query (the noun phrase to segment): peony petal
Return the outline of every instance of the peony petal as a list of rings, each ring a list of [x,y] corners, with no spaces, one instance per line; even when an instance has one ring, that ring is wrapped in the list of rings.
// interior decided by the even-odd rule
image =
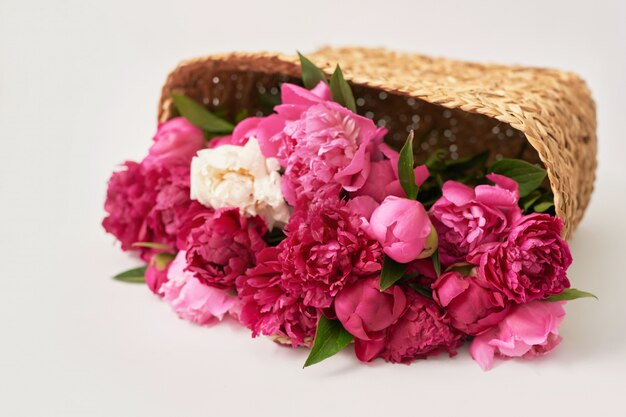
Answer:
[[[385,346],[385,339],[367,341],[359,339],[355,339],[355,354],[360,361],[365,362],[370,362],[380,354],[383,350]]]
[[[311,106],[326,100],[323,96],[327,97],[329,93],[326,92],[327,86],[326,89],[318,84],[315,90],[310,91],[305,88],[289,83],[283,83],[281,86],[281,96],[283,104],[298,105]]]
[[[495,351],[494,347],[489,344],[488,341],[492,334],[491,330],[487,332],[474,338],[470,346],[469,352],[472,357],[479,365],[484,371],[490,370],[493,366]]]
[[[320,81],[314,88],[310,90],[312,94],[313,94],[325,101],[330,101],[332,100],[332,96],[330,88],[328,84],[322,81]]]
[[[442,189],[442,193],[443,197],[457,206],[461,206],[467,204],[475,198],[475,194],[473,189],[465,185],[455,181],[446,181],[443,185]]]

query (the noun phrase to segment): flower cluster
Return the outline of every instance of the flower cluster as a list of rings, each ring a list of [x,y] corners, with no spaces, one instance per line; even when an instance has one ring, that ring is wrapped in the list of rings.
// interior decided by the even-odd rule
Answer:
[[[145,280],[152,291],[166,301],[181,318],[203,326],[230,317],[251,330],[253,336],[265,335],[284,345],[312,347],[312,356],[327,358],[353,340],[356,357],[365,363],[380,357],[388,362],[407,363],[444,352],[452,356],[464,341],[471,340],[470,353],[483,369],[490,369],[495,357],[530,357],[550,351],[559,343],[558,328],[564,316],[562,302],[552,300],[570,286],[566,273],[573,259],[562,236],[562,220],[544,213],[524,212],[517,179],[492,171],[472,184],[449,180],[437,189],[425,165],[414,166],[412,153],[397,152],[383,142],[387,131],[332,98],[338,96],[324,80],[308,89],[287,82],[281,86],[281,102],[270,116],[245,118],[226,136],[208,133],[180,116],[160,125],[147,157],[139,163],[128,162],[109,180],[103,227],[120,241],[123,250],[136,251],[146,263]],[[422,187],[439,192],[427,202],[417,191]]]

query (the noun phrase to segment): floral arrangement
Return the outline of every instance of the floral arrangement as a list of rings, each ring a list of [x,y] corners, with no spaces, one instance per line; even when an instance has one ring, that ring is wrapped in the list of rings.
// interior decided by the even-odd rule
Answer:
[[[304,366],[320,362],[353,343],[357,358],[366,363],[378,358],[395,363],[407,363],[446,351],[452,357],[463,342],[470,341],[470,354],[484,370],[491,368],[495,358],[520,357],[528,359],[549,352],[562,341],[557,331],[565,316],[564,301],[594,295],[571,288],[566,272],[573,260],[566,242],[561,237],[563,224],[555,215],[545,169],[517,159],[500,159],[488,165],[488,152],[452,160],[443,149],[427,156],[425,164],[414,166],[413,131],[399,152],[385,143],[386,129],[357,114],[352,92],[338,65],[330,80],[306,58],[300,55],[303,87],[285,82],[281,87],[281,101],[267,117],[250,117],[242,112],[233,124],[182,94],[171,95],[179,116],[159,125],[147,156],[140,162],[127,162],[109,179],[103,227],[120,241],[122,250],[136,253],[147,265],[116,275],[116,280],[144,283],[182,318],[200,325],[211,325],[229,316],[251,330],[253,338],[263,334],[286,346],[312,348]]]

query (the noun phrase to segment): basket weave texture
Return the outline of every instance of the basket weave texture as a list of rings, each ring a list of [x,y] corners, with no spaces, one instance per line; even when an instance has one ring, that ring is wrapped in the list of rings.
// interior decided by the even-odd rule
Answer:
[[[556,215],[564,221],[564,235],[567,239],[581,220],[591,197],[595,176],[597,146],[595,104],[583,80],[573,73],[550,69],[471,63],[378,49],[352,48],[325,48],[307,56],[330,76],[336,64],[340,64],[346,79],[352,84],[360,106],[359,112],[386,122],[393,140],[400,142],[411,128],[424,131],[423,151],[444,141],[462,156],[486,149],[494,151],[501,157],[520,157],[544,165],[555,197]],[[171,92],[180,92],[196,99],[211,109],[224,109],[232,115],[243,109],[260,114],[259,91],[277,93],[279,83],[287,81],[296,82],[300,76],[298,57],[263,52],[259,53],[235,53],[214,55],[182,62],[169,76],[164,86],[159,106],[159,121],[164,121],[174,116]],[[432,132],[444,133],[438,136]]]

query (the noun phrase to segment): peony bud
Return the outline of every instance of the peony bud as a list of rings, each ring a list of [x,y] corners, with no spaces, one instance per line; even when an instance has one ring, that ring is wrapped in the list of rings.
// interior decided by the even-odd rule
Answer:
[[[393,196],[388,196],[373,212],[369,222],[368,231],[372,237],[376,239],[382,244],[384,252],[395,261],[402,263],[407,263],[419,258],[431,256],[437,246],[437,235],[423,206],[420,202]]]

